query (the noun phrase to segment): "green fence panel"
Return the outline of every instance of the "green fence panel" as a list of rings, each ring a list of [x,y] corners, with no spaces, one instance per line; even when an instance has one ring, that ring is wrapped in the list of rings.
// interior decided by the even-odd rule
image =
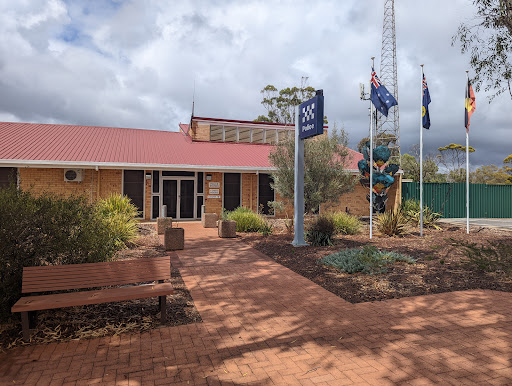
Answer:
[[[512,185],[500,185],[470,184],[470,218],[512,218]],[[440,213],[446,218],[460,218],[466,217],[466,183],[424,183],[423,188],[423,198],[424,204],[430,207],[436,212]],[[419,183],[415,182],[404,182],[402,185],[402,199],[406,200],[411,198],[419,201]]]

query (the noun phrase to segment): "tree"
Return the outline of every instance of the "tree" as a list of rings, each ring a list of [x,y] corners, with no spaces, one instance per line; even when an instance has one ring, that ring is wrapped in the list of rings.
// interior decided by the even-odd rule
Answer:
[[[374,138],[374,145],[375,147],[381,145],[387,146],[391,148],[396,144],[396,138],[393,134],[381,133]],[[371,140],[370,139],[369,137],[365,137],[358,143],[357,147],[357,151],[361,153],[364,151],[362,150],[366,147],[366,143]]]
[[[351,174],[347,173],[345,169],[349,161],[346,134],[342,131],[333,130],[330,136],[325,135],[313,138],[306,139],[304,143],[304,156],[305,160],[304,175],[304,189],[305,213],[313,213],[322,203],[338,201],[341,195],[352,190],[356,181]],[[272,173],[274,190],[284,199],[293,202],[294,197],[295,143],[292,138],[284,141],[280,141],[272,152],[269,157],[271,163],[277,170]]]
[[[469,24],[462,23],[452,39],[452,45],[459,41],[461,48],[461,53],[470,53],[470,64],[476,74],[473,80],[478,91],[484,82],[486,91],[493,89],[495,93],[491,96],[491,100],[496,96],[508,90],[511,100],[512,97],[512,0],[474,0],[476,11],[475,23]]]
[[[499,168],[495,165],[484,165],[474,171],[470,173],[470,182],[480,184],[499,185],[512,184],[511,176],[506,172],[505,168]]]
[[[307,85],[308,77],[302,77],[301,83],[300,87],[285,88],[278,91],[276,87],[272,85],[268,85],[261,90],[261,94],[263,95],[263,99],[261,103],[267,110],[267,116],[263,115],[260,115],[254,120],[260,122],[272,122],[291,125],[295,124],[295,107],[310,99],[316,95],[316,90],[312,87]],[[328,123],[326,117],[324,117],[324,123]]]
[[[401,167],[404,173],[403,178],[407,179],[411,179],[416,182],[420,182],[420,170],[419,155],[414,152],[419,148],[415,145],[412,149],[414,155],[406,154],[403,155],[401,161]],[[437,163],[437,159],[431,155],[427,155],[423,161],[423,182],[446,182],[446,177],[438,172],[439,170]]]
[[[512,166],[508,166],[508,164],[512,164],[512,154],[511,154],[504,159],[503,163],[505,164],[503,168],[506,173],[510,175],[509,178],[509,180],[512,184]]]
[[[438,150],[441,154],[437,156],[439,158],[439,162],[447,169],[447,182],[466,182],[466,172],[464,168],[466,161],[466,147],[458,144],[451,143],[443,147],[439,147]],[[469,148],[469,152],[473,152],[476,150],[470,146]]]

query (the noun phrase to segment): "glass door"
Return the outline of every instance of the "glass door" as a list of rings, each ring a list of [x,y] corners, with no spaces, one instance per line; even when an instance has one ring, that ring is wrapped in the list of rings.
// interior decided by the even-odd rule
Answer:
[[[167,205],[167,216],[176,219],[190,219],[194,218],[195,200],[194,190],[195,186],[195,179],[184,179],[178,178],[176,179],[165,179],[162,181],[163,197],[163,205]]]
[[[177,205],[178,193],[177,195],[178,189],[178,180],[163,180],[163,205],[167,205],[167,217],[177,218]]]
[[[180,218],[194,218],[194,180],[180,180],[180,193],[179,202],[180,214]]]

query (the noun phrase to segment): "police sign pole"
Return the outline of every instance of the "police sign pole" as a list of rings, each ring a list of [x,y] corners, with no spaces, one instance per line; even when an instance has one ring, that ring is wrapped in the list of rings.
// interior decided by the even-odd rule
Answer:
[[[296,107],[295,114],[295,170],[294,193],[294,224],[295,231],[294,239],[292,243],[293,246],[304,246],[308,245],[304,239],[304,144],[304,139],[318,135],[323,134],[324,101],[323,90],[316,90],[316,96]]]

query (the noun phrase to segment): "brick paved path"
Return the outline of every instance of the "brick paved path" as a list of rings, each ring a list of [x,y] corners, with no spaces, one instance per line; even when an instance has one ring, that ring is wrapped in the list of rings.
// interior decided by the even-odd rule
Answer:
[[[269,385],[300,384],[304,385],[397,384],[512,384],[512,294],[479,290],[434,295],[353,305],[341,299],[238,241],[216,238],[216,229],[202,229],[198,223],[185,223],[186,249],[172,256],[173,264],[177,264],[204,322],[185,326],[159,328],[147,333],[133,334],[74,342],[24,347],[0,355],[0,384],[48,384],[203,385],[236,384]]]

